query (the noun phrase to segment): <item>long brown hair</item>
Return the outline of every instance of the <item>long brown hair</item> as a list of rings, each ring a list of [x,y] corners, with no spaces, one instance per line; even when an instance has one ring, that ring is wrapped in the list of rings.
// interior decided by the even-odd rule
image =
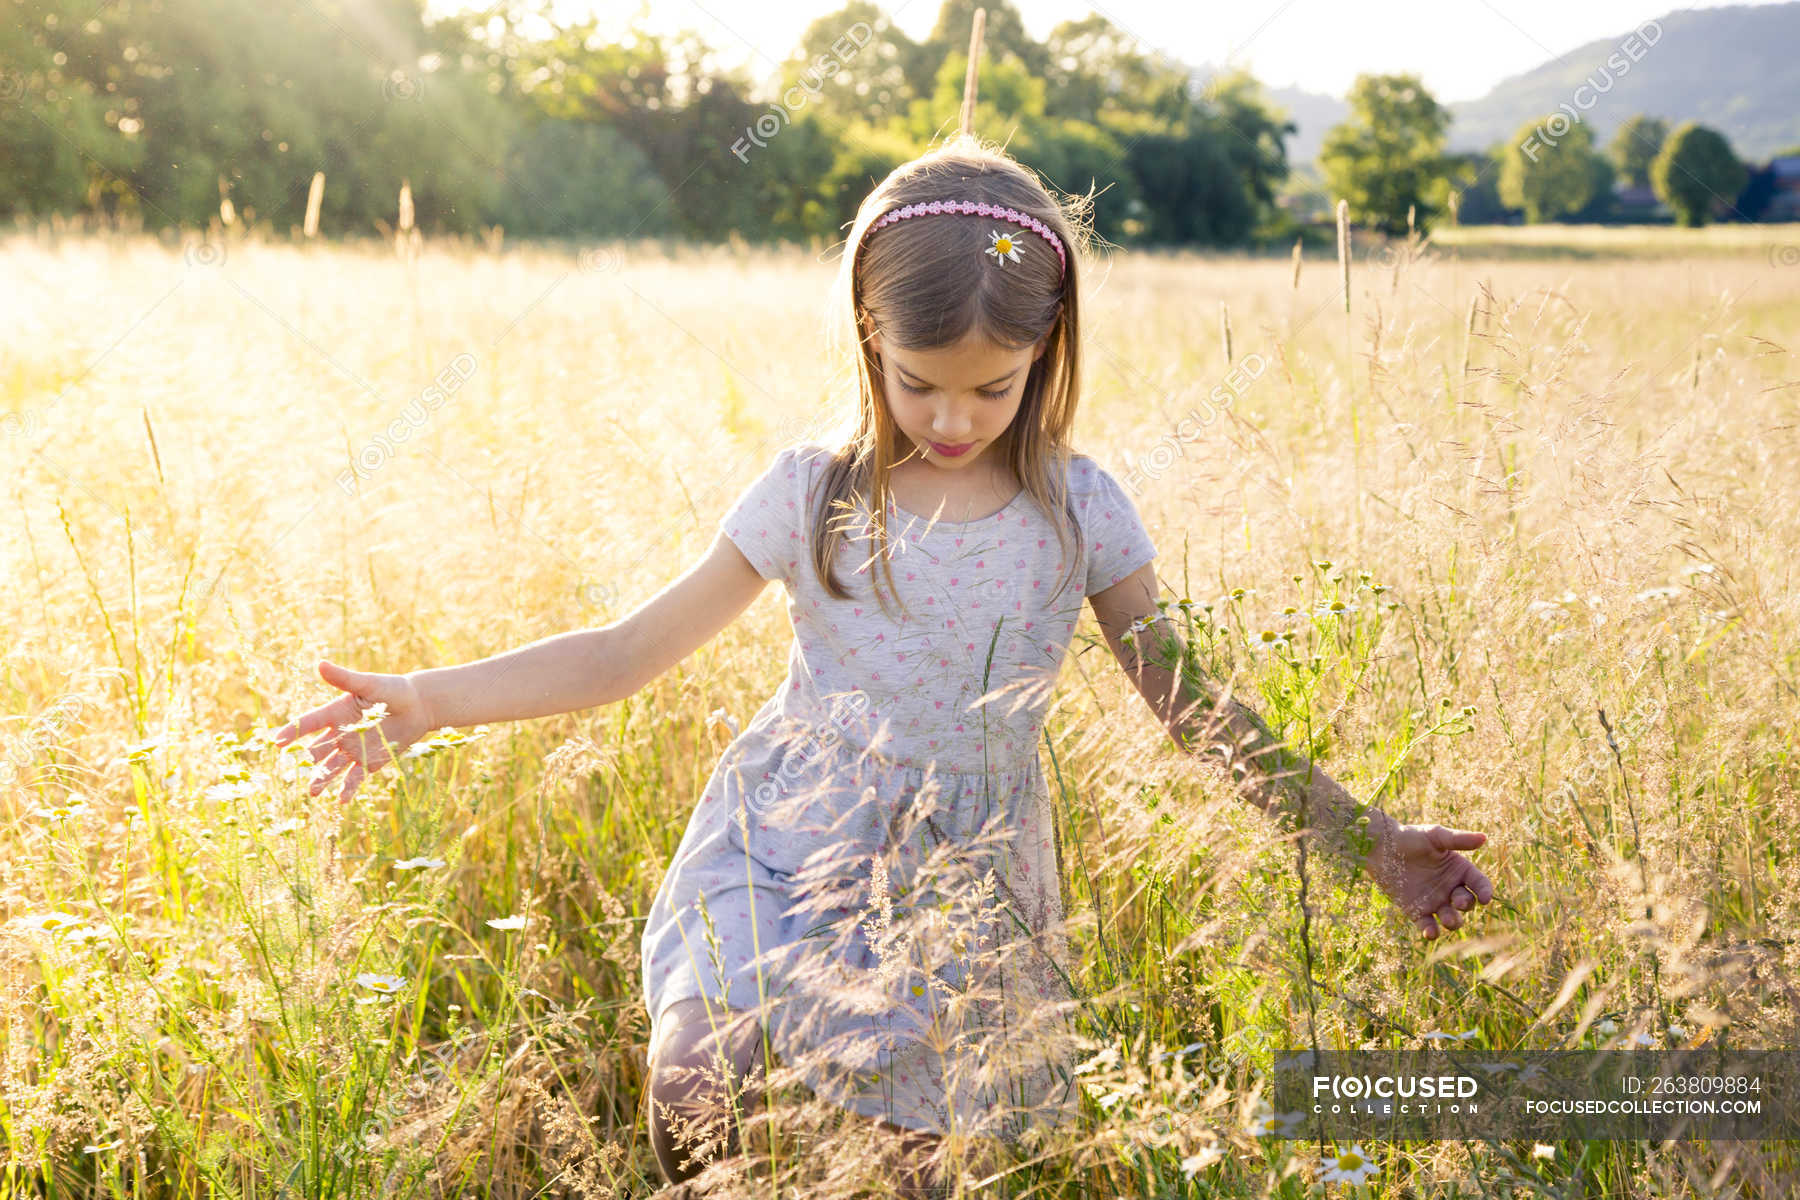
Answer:
[[[921,351],[955,344],[972,329],[1010,350],[1047,342],[1030,367],[1018,411],[993,450],[1001,454],[1031,500],[1050,515],[1069,569],[1051,596],[1059,593],[1074,573],[1081,537],[1066,489],[1071,434],[1078,398],[1078,279],[1091,197],[1067,197],[1059,203],[1031,170],[965,132],[894,170],[861,202],[833,290],[835,311],[848,314],[857,345],[858,382],[856,412],[845,424],[850,432],[823,472],[815,503],[810,557],[825,593],[840,600],[851,596],[830,570],[838,544],[867,527],[875,531],[881,572],[893,594],[887,514],[892,468],[912,450],[887,405],[880,364],[869,343],[877,330],[886,344]],[[1065,247],[1068,267],[1063,271],[1052,247],[1034,232],[1012,227],[1025,255],[1001,268],[984,252],[994,221],[955,214],[902,220],[866,235],[869,224],[893,208],[944,198],[999,204],[1031,215],[1054,231]],[[887,612],[886,596],[875,586],[876,597]]]

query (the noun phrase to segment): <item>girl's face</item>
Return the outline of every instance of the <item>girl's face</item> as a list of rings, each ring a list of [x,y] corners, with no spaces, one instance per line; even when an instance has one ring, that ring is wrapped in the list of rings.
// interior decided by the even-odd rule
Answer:
[[[923,461],[945,470],[967,471],[1005,432],[1019,409],[1030,366],[1045,351],[1047,339],[1019,350],[1003,348],[972,327],[968,334],[950,346],[929,350],[910,350],[884,344],[877,332],[869,343],[879,363],[890,416]]]

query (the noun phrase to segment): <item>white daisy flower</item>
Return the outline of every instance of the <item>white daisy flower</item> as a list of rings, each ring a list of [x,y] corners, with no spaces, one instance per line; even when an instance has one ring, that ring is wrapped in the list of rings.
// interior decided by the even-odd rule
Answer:
[[[1021,259],[1016,238],[1009,233],[998,230],[990,230],[991,245],[984,251],[1002,264],[1008,260],[1016,262]]]
[[[1377,1168],[1369,1159],[1367,1153],[1359,1143],[1347,1149],[1339,1151],[1336,1155],[1322,1160],[1322,1170],[1318,1178],[1323,1182],[1341,1182],[1360,1185],[1377,1172]]]
[[[46,932],[57,933],[81,925],[84,920],[78,916],[61,910],[39,915],[27,919],[28,926]]]
[[[527,922],[527,917],[520,915],[512,915],[502,918],[487,919],[486,925],[499,930],[514,931],[523,929]]]
[[[1257,1137],[1289,1138],[1301,1127],[1305,1116],[1300,1112],[1276,1113],[1271,1110],[1262,1110],[1250,1123],[1250,1132]]]
[[[397,992],[406,982],[405,978],[400,976],[365,972],[355,975],[355,983],[384,994],[391,995]]]
[[[81,795],[72,794],[64,799],[49,805],[41,805],[34,809],[34,815],[44,820],[53,822],[69,819],[87,811],[90,807]]]
[[[443,868],[446,864],[444,859],[421,856],[404,859],[396,859],[393,864],[395,869],[405,871]]]
[[[1554,1159],[1556,1152],[1555,1147],[1544,1143],[1534,1143],[1531,1154],[1534,1159],[1540,1159],[1549,1160]]]
[[[1180,1167],[1182,1174],[1190,1179],[1201,1170],[1224,1159],[1224,1153],[1216,1147],[1208,1147],[1181,1160]]]

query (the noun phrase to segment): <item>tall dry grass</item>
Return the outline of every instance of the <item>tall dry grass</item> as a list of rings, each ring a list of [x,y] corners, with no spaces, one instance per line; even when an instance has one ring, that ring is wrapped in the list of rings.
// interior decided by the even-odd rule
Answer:
[[[787,619],[773,590],[725,635],[624,704],[436,738],[341,807],[307,800],[298,755],[273,751],[268,732],[323,697],[315,657],[391,672],[452,663],[621,616],[701,552],[725,506],[783,443],[816,433],[822,403],[850,380],[819,355],[819,315],[831,264],[801,255],[634,246],[565,253],[538,248],[295,248],[241,239],[188,245],[19,234],[0,247],[12,286],[0,297],[4,756],[4,1195],[646,1195],[656,1188],[640,1110],[646,1035],[637,953],[638,923],[728,732],[710,713],[747,719],[781,678]],[[1644,1037],[1795,1045],[1796,595],[1800,270],[1759,258],[1541,263],[1462,261],[1433,250],[1356,262],[1347,329],[1334,271],[1239,257],[1120,257],[1093,275],[1080,447],[1138,483],[1172,608],[1215,669],[1233,672],[1359,796],[1378,790],[1395,815],[1485,830],[1498,899],[1461,934],[1421,944],[1363,881],[1312,855],[1305,947],[1291,842],[1173,751],[1084,623],[1047,728],[1045,761],[1063,830],[1082,1118],[1003,1148],[954,1146],[963,1188],[1046,1196],[1303,1195],[1318,1169],[1317,1146],[1256,1136],[1255,1070],[1283,1046],[1410,1045],[1445,1031],[1498,1051]],[[1374,1145],[1373,1195],[1788,1195],[1797,1175],[1791,1146],[1763,1143],[1467,1144]],[[757,1164],[712,1171],[721,1195],[867,1194],[876,1136],[789,1086],[742,1119]],[[1248,388],[1223,391],[1211,315],[1228,303]]]

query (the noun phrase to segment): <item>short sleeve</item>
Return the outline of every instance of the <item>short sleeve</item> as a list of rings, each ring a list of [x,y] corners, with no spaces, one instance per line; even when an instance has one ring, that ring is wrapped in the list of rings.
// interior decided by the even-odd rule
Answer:
[[[732,541],[764,579],[792,584],[797,566],[805,554],[805,481],[798,447],[790,446],[779,451],[765,470],[742,491],[719,521],[719,527]]]
[[[1089,459],[1077,479],[1072,473],[1071,482],[1082,527],[1087,566],[1085,594],[1090,596],[1122,581],[1153,560],[1157,552],[1131,498],[1112,474]]]

